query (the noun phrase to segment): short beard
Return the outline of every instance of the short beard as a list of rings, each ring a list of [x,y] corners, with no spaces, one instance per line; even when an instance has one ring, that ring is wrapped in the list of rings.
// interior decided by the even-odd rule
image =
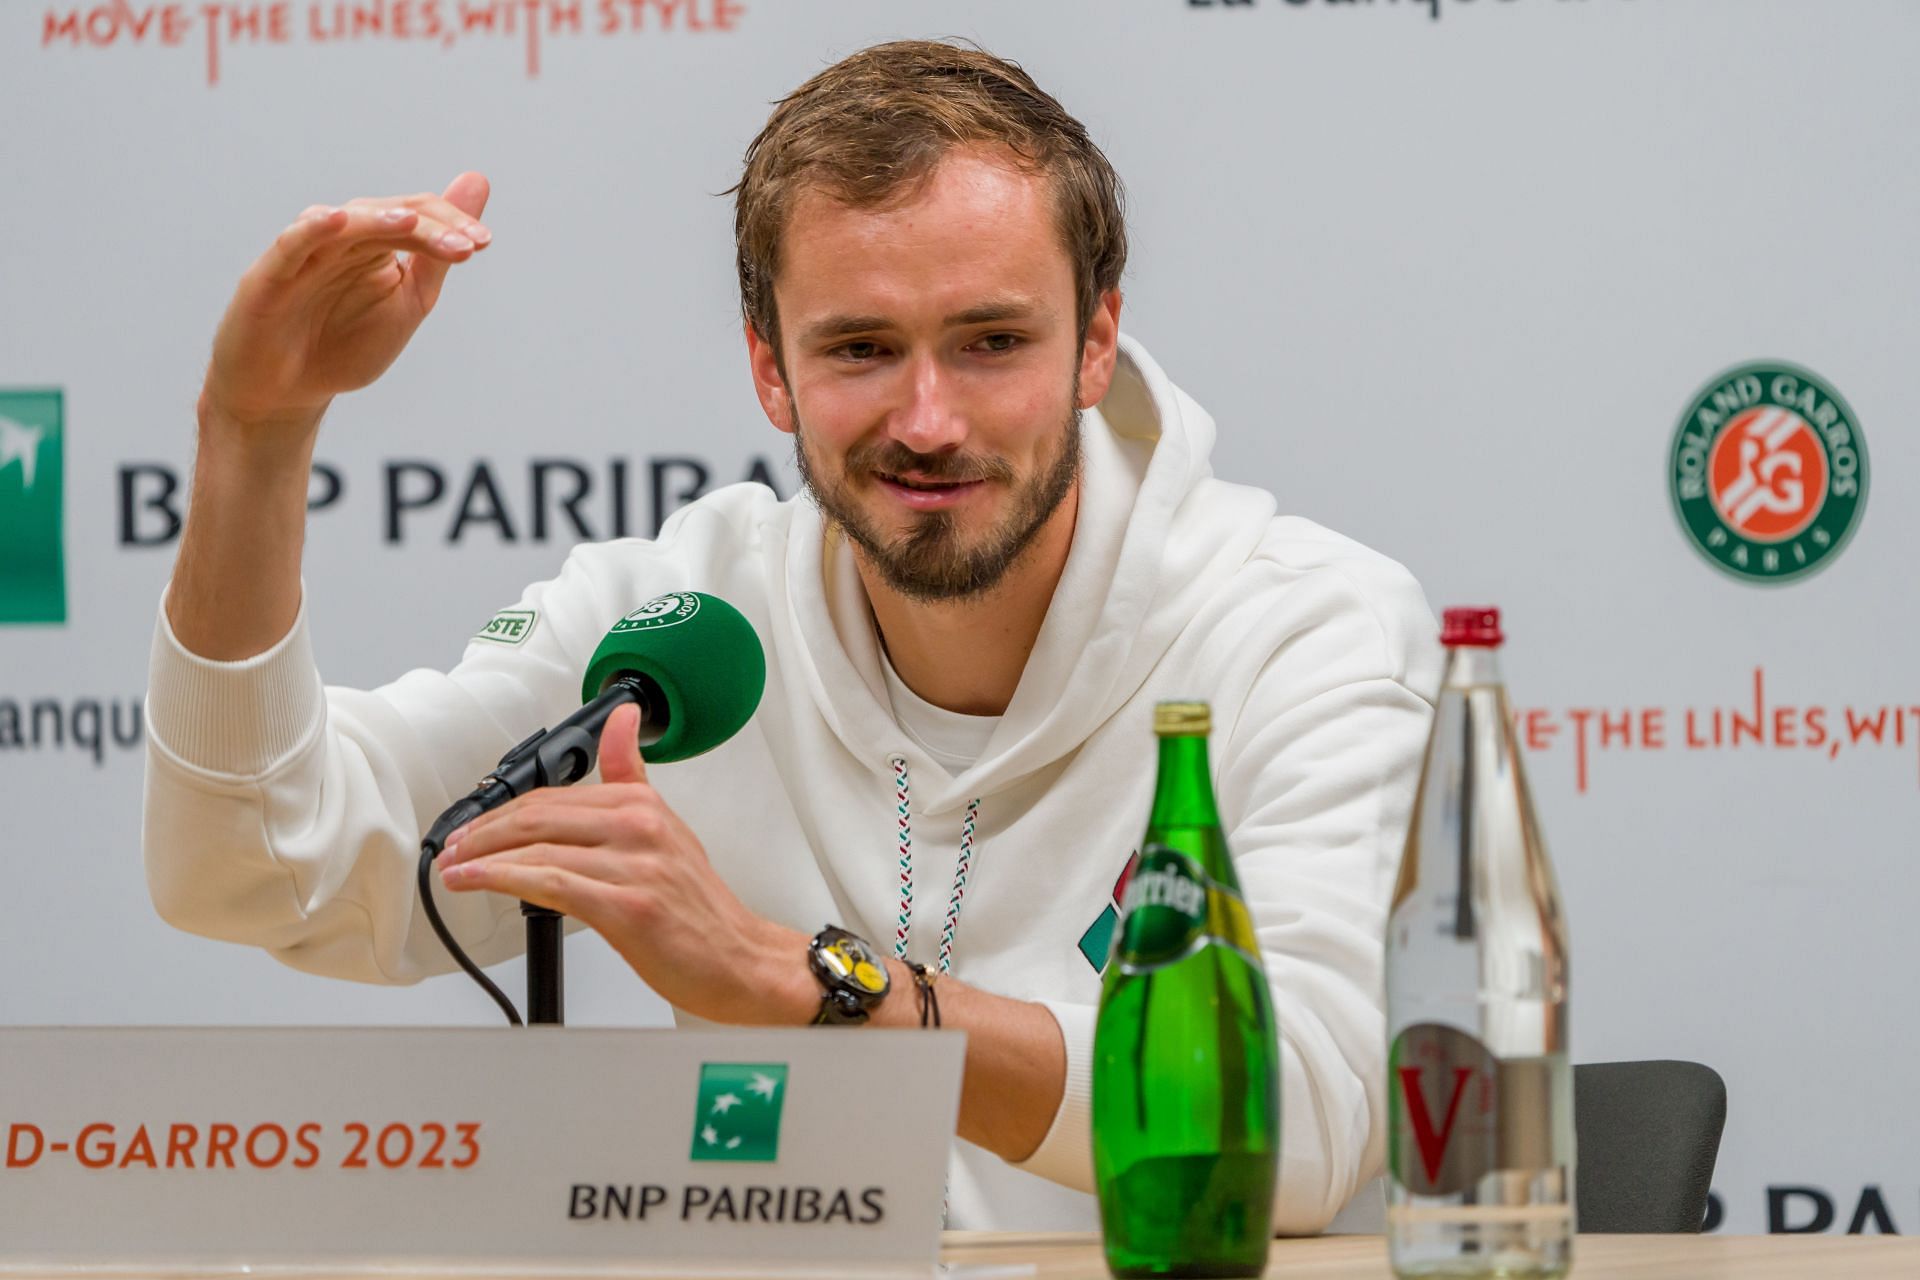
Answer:
[[[973,548],[961,544],[960,526],[949,511],[922,513],[908,533],[888,542],[864,520],[846,474],[914,471],[930,479],[1006,481],[1012,470],[1002,459],[978,459],[965,455],[921,455],[894,441],[854,447],[846,457],[846,473],[836,482],[824,483],[809,462],[803,427],[795,411],[795,458],[802,483],[824,515],[848,535],[892,590],[920,603],[948,602],[983,595],[998,587],[1076,485],[1082,466],[1081,411],[1075,407],[1064,424],[1058,456],[1015,495],[1013,510]]]

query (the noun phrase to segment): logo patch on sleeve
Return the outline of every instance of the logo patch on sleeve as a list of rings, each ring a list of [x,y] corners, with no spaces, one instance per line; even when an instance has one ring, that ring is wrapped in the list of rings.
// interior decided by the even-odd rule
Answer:
[[[497,613],[482,630],[475,635],[474,639],[509,646],[522,645],[533,632],[539,617],[536,610],[509,609]]]

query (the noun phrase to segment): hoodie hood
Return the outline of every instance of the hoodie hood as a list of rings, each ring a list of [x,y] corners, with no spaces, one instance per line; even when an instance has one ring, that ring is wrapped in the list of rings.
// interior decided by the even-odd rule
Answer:
[[[1276,510],[1271,494],[1212,479],[1210,457],[1216,430],[1211,416],[1175,386],[1139,344],[1122,335],[1114,379],[1103,401],[1082,416],[1084,459],[1079,508],[1069,558],[1013,698],[978,762],[955,777],[912,744],[894,720],[885,687],[879,639],[850,545],[808,500],[797,504],[786,548],[784,582],[770,583],[774,624],[800,663],[818,712],[853,756],[877,775],[892,778],[895,756],[912,761],[916,808],[929,815],[952,811],[1043,769],[1070,753],[1135,694],[1201,605],[1254,551]]]

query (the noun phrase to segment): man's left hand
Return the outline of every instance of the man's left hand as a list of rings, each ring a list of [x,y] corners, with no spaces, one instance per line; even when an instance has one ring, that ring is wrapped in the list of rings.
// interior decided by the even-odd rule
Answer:
[[[495,891],[578,918],[606,938],[649,986],[678,1009],[712,1021],[760,1025],[801,1024],[818,1005],[819,991],[807,968],[808,936],[760,917],[745,907],[714,871],[699,840],[650,784],[638,746],[639,711],[631,706],[616,709],[603,729],[600,752],[601,784],[535,790],[455,831],[437,863],[449,891]]]

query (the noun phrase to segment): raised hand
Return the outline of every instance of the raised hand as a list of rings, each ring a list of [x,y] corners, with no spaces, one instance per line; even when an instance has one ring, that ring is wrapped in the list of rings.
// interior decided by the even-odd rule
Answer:
[[[305,211],[243,275],[219,327],[197,410],[199,431],[193,492],[167,603],[167,615],[179,643],[204,659],[235,660],[259,654],[288,633],[299,609],[309,467],[321,417],[334,395],[368,385],[391,365],[435,304],[449,267],[478,253],[493,237],[478,220],[490,193],[485,177],[471,172],[459,175],[442,195],[355,199],[340,208],[315,206]]]
[[[486,248],[492,235],[478,220],[490,194],[486,177],[469,171],[454,179],[443,194],[354,199],[340,207],[312,206],[287,227],[242,277],[217,332],[203,394],[202,412],[243,428],[291,427],[310,432],[334,396],[372,383],[391,365],[436,303],[448,269]]]

